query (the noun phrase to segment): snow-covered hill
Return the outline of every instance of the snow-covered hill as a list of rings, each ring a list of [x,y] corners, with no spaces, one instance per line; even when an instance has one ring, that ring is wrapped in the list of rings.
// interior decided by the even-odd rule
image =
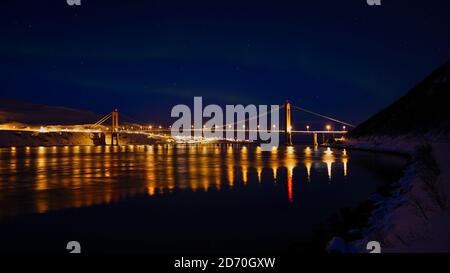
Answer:
[[[370,241],[380,241],[382,248],[382,252],[450,252],[450,235],[448,229],[450,222],[450,171],[450,60],[432,73],[399,100],[358,126],[349,133],[347,142],[334,145],[350,148],[396,152],[411,155],[411,161],[404,171],[404,175],[394,188],[390,196],[376,196],[376,207],[369,220],[369,225],[364,232],[364,239],[353,242],[344,251],[366,252],[366,244]]]

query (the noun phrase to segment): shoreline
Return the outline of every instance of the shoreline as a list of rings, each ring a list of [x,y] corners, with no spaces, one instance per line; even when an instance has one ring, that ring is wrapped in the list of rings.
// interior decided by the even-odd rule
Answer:
[[[60,146],[108,146],[111,142],[111,136],[108,134],[103,134],[87,132],[37,132],[13,130],[0,130],[0,147],[4,148],[13,147],[37,147],[41,146],[45,147]],[[119,137],[119,144],[124,145],[139,145],[154,144],[159,140],[146,134],[132,133],[121,133]]]
[[[386,154],[401,156],[406,157],[410,159],[413,158],[411,154],[404,151],[398,151],[386,149],[385,150],[381,149],[375,149],[362,147],[358,147],[343,145],[337,144],[339,145],[333,144],[321,144],[318,146],[324,147],[328,147],[332,148],[343,149],[359,151],[363,151],[375,153]]]
[[[428,252],[443,252],[450,251],[450,236],[442,233],[447,229],[450,222],[450,213],[448,209],[449,183],[446,169],[450,168],[450,164],[443,157],[450,149],[449,141],[437,142],[433,140],[427,141],[406,137],[391,138],[387,137],[380,137],[375,139],[371,138],[363,139],[350,139],[345,143],[330,144],[324,146],[382,153],[396,154],[408,157],[408,164],[404,167],[402,177],[393,186],[393,190],[386,197],[376,193],[369,196],[367,201],[371,201],[374,207],[370,213],[367,225],[362,231],[362,239],[345,242],[341,237],[334,237],[328,244],[326,248],[330,251],[357,253],[367,253],[366,246],[369,241],[379,241],[382,247],[382,252],[390,253],[407,252],[413,253]]]

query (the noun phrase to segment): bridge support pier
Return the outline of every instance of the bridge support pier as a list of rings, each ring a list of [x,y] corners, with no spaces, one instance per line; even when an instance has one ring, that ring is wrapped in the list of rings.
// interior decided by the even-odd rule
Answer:
[[[111,146],[119,146],[119,127],[118,116],[118,112],[116,108],[112,113],[111,116],[112,121],[111,132]]]
[[[289,101],[286,101],[285,106],[285,127],[286,125],[285,132],[285,145],[290,146],[292,146],[292,134],[291,115],[291,105]]]
[[[317,133],[313,133],[313,144],[314,146],[318,146],[318,137]]]

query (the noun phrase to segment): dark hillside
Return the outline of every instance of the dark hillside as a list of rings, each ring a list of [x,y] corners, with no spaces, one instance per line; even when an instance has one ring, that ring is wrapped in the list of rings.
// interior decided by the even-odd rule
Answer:
[[[437,133],[448,133],[450,130],[450,61],[438,68],[405,95],[388,107],[384,109],[361,124],[351,131],[349,137],[355,137],[381,135],[395,136],[408,134],[417,135],[422,135],[430,132]]]
[[[95,113],[88,111],[58,106],[52,106],[29,103],[4,98],[0,98],[0,124],[11,123],[19,123],[31,125],[62,125],[81,124],[94,123],[102,117]]]

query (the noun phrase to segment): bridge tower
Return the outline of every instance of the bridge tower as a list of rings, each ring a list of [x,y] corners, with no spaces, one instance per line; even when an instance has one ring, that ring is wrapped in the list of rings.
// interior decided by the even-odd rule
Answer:
[[[119,143],[119,127],[118,116],[118,112],[116,108],[111,114],[112,123],[111,128],[111,146],[117,145],[118,147]],[[114,145],[114,141],[115,139],[115,143]]]
[[[285,143],[287,146],[291,146],[292,144],[292,132],[291,117],[291,105],[289,101],[286,101],[285,106]]]

